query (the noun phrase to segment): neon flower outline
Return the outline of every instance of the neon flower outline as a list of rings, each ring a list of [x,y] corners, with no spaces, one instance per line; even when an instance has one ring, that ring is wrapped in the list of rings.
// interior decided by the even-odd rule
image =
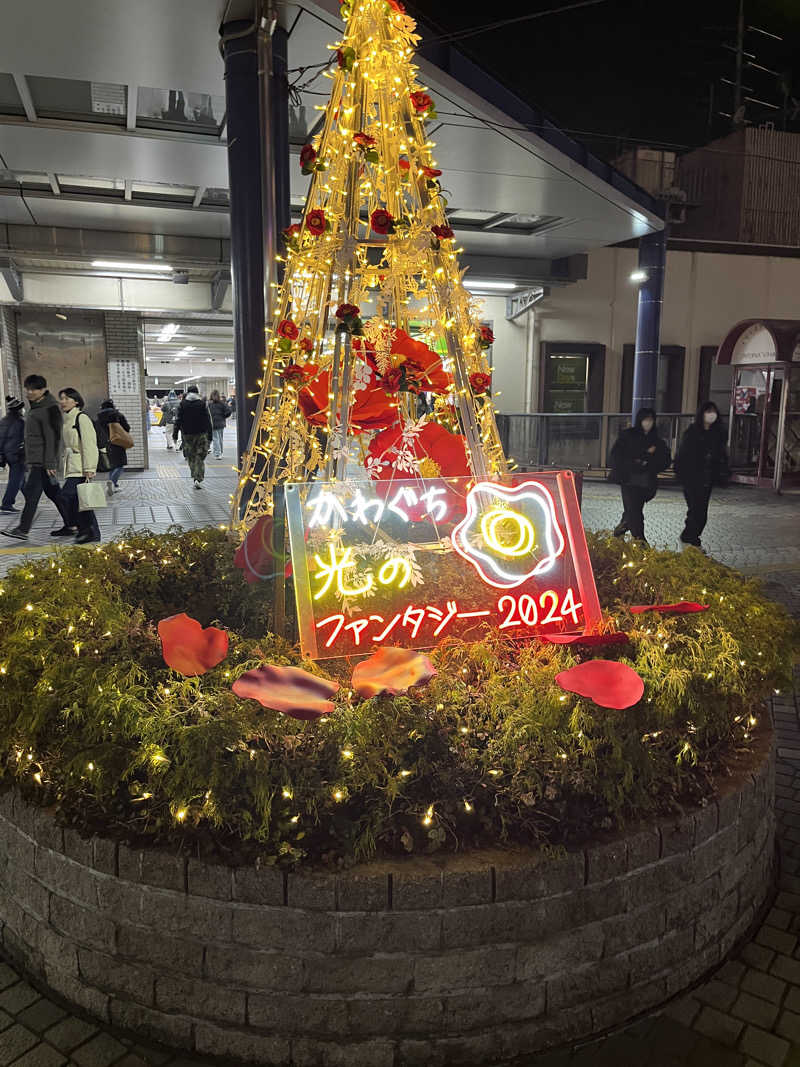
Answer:
[[[451,542],[455,551],[474,567],[485,583],[499,589],[515,588],[537,575],[545,573],[551,569],[564,550],[565,540],[556,518],[554,501],[548,489],[537,481],[526,481],[512,488],[495,483],[481,482],[471,488],[467,496],[465,517],[454,529],[451,536]],[[481,551],[469,538],[480,519],[486,496],[494,497],[507,504],[530,498],[541,508],[544,518],[544,537],[537,537],[537,543],[545,547],[547,554],[525,573],[515,574],[506,572],[501,565],[501,560],[485,551]]]

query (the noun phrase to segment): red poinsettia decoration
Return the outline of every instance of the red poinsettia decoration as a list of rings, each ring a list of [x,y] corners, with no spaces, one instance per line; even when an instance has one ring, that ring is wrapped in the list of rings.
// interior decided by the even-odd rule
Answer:
[[[168,666],[184,676],[192,677],[204,674],[224,660],[228,652],[229,639],[226,631],[213,627],[203,628],[199,622],[183,612],[159,621],[157,629],[161,640],[163,657]]]
[[[444,225],[436,225],[431,227],[431,231],[438,240],[452,239],[455,235],[453,230],[450,226]]]
[[[618,632],[610,632],[603,634],[558,634],[542,635],[540,640],[546,643],[561,645],[574,644],[586,647],[603,647],[630,644],[630,639],[628,633]]]
[[[635,614],[641,614],[652,611],[662,614],[687,614],[703,612],[708,610],[710,606],[695,602],[681,601],[671,604],[649,605],[638,605],[630,607],[630,611]]]
[[[491,386],[491,375],[481,372],[475,372],[469,376],[469,382],[473,392],[477,396],[486,394]]]
[[[298,668],[272,665],[265,665],[242,674],[233,684],[232,691],[242,699],[256,699],[262,706],[273,709],[296,719],[310,721],[334,712],[334,705],[330,698],[340,689],[339,683],[320,678]]]
[[[313,173],[316,168],[317,163],[318,153],[311,144],[307,144],[301,149],[300,156],[300,160],[301,172],[307,175]]]
[[[315,236],[321,236],[329,226],[323,209],[316,208],[306,214],[305,224],[308,231]]]
[[[262,515],[250,530],[239,547],[234,557],[234,565],[242,570],[247,584],[253,584],[260,580],[268,580],[274,577],[275,562],[278,557],[279,547],[275,540],[272,515]],[[286,561],[283,574],[287,577],[291,575],[291,561]]]
[[[383,480],[414,476],[417,472],[427,478],[468,476],[470,472],[464,437],[451,433],[438,423],[425,423],[418,431],[410,432],[397,424],[376,435],[371,442],[367,451],[367,463],[371,476]]]
[[[402,369],[401,388],[415,393],[428,392],[444,394],[452,387],[452,377],[442,368],[442,357],[422,342],[411,337],[406,331],[399,327],[395,330],[390,352],[392,367],[387,373]],[[377,371],[377,364],[374,345],[361,338],[354,340],[354,350]],[[395,383],[396,377],[389,380]]]
[[[407,692],[409,688],[428,682],[437,672],[428,656],[408,649],[383,646],[367,659],[358,663],[353,671],[351,682],[353,690],[361,697],[370,698],[385,692],[391,695],[397,695]]]
[[[479,340],[481,348],[489,348],[494,342],[494,335],[492,329],[486,325],[480,325]]]
[[[358,147],[366,149],[373,148],[377,142],[375,137],[362,132],[357,132],[353,137],[353,141]]]
[[[280,321],[277,330],[278,336],[291,340],[296,340],[299,335],[299,327],[290,319],[284,319]]]
[[[387,235],[394,232],[395,222],[394,218],[389,212],[380,208],[373,211],[370,217],[370,224],[373,231],[380,235]]]
[[[311,338],[302,338],[299,342],[299,346],[300,350],[307,354],[312,352],[314,347],[314,343]]]
[[[434,104],[433,100],[430,95],[423,91],[417,91],[410,94],[410,102],[415,112],[419,115],[423,116],[428,114],[433,110]]]
[[[372,371],[368,385],[364,388],[355,390],[353,402],[350,409],[349,428],[351,433],[360,433],[384,428],[393,424],[397,417],[397,406],[392,403]],[[326,426],[328,421],[330,398],[330,374],[327,370],[317,375],[314,367],[315,377],[299,392],[298,401],[301,410],[310,424],[316,426]]]
[[[443,172],[440,169],[428,166],[423,166],[421,169],[424,176],[428,179],[436,179],[441,176]]]
[[[395,394],[401,391],[406,382],[406,378],[401,368],[395,368],[382,376],[382,384],[385,391],[390,394]]]
[[[559,673],[554,680],[562,689],[590,699],[599,706],[621,710],[635,705],[642,698],[644,691],[644,683],[636,671],[624,664],[614,661],[600,659],[588,661]]]

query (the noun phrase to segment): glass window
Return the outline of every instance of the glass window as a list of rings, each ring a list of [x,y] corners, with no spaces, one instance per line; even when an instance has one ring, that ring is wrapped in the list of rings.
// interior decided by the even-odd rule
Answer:
[[[139,86],[137,97],[137,125],[148,128],[161,128],[179,131],[219,135],[225,115],[225,97],[176,89],[164,89]]]
[[[0,114],[11,114],[24,115],[25,111],[20,98],[12,75],[7,73],[0,73]]]
[[[44,117],[69,118],[80,121],[94,121],[121,125],[125,123],[127,106],[127,88],[123,85],[38,76],[28,76],[27,81],[37,115]]]

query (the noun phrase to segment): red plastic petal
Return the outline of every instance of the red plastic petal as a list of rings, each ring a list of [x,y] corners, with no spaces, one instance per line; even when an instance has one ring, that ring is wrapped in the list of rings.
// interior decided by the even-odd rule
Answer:
[[[157,629],[161,640],[163,657],[168,666],[187,677],[201,675],[219,664],[227,655],[229,642],[228,635],[225,631],[215,627],[203,628],[199,622],[185,614],[181,613],[159,621]]]
[[[621,710],[633,706],[643,697],[644,683],[636,671],[624,664],[612,661],[599,659],[585,662],[559,673],[555,680],[565,690],[590,699],[599,706]]]
[[[369,698],[384,692],[394,695],[405,693],[410,687],[426,683],[438,673],[427,656],[408,649],[383,646],[367,659],[358,663],[352,673],[352,685],[355,692],[362,697]]]
[[[271,665],[264,665],[240,676],[232,685],[233,692],[242,699],[255,699],[264,707],[270,708],[300,720],[313,720],[332,713],[335,705],[329,700],[340,688],[339,683],[320,678],[299,668]]]
[[[542,635],[541,640],[545,642],[562,645],[577,644],[589,647],[598,647],[628,644],[630,639],[628,634],[621,632],[611,632],[606,634],[550,635]]]
[[[663,614],[687,614],[701,612],[708,610],[710,606],[694,602],[681,601],[672,604],[652,605],[638,605],[630,607],[630,611],[635,614],[641,614],[649,611],[653,611]]]

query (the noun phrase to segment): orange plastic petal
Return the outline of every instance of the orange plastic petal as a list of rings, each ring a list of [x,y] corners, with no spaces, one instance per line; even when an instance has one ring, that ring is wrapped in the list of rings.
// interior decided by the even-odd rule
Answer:
[[[215,627],[202,628],[200,622],[182,613],[167,618],[160,621],[157,628],[161,640],[163,657],[168,666],[187,677],[202,675],[220,663],[227,655],[229,642],[228,635],[225,631]]]
[[[384,692],[394,695],[404,693],[413,686],[426,683],[438,673],[427,656],[408,649],[384,646],[367,659],[358,663],[354,669],[352,676],[352,687],[357,694],[365,698],[373,697]]]
[[[273,665],[264,665],[240,676],[232,685],[233,692],[242,699],[256,699],[261,705],[300,720],[313,720],[332,713],[335,707],[330,699],[340,688],[339,683],[320,678],[299,668]]]
[[[644,691],[644,684],[638,673],[628,666],[618,662],[599,659],[585,662],[557,674],[555,681],[564,689],[590,699],[599,706],[621,710],[635,705],[642,698]]]

